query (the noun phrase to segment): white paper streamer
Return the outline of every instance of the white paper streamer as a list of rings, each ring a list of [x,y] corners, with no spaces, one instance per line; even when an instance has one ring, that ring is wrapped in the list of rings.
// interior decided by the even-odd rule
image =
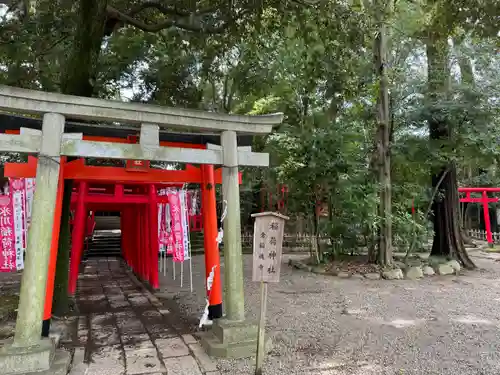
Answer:
[[[212,321],[208,319],[209,310],[209,304],[210,306],[209,299],[211,290],[213,283],[215,273],[215,269],[218,265],[214,265],[207,279],[207,285],[208,297],[206,300],[206,304],[203,315],[200,320],[199,329],[205,325],[211,325]],[[223,210],[220,221],[221,223],[221,227],[218,232],[216,239],[215,239],[218,245],[218,251],[219,247],[223,240],[223,230],[222,226],[223,222],[227,215],[227,202],[225,199],[223,202]]]
[[[201,329],[204,325],[208,325],[210,321],[211,322],[208,318],[209,312],[209,299],[210,293],[213,283],[215,272],[217,265],[214,265],[207,279],[207,283],[208,297],[206,300],[206,305],[202,316],[200,320],[199,327]]]

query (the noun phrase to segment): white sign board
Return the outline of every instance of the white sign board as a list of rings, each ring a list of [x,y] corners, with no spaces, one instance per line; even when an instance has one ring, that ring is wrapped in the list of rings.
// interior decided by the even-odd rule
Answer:
[[[279,282],[282,253],[282,246],[284,231],[284,223],[289,218],[278,213],[268,212],[251,215],[255,217],[253,247],[253,275],[252,280],[262,282]]]

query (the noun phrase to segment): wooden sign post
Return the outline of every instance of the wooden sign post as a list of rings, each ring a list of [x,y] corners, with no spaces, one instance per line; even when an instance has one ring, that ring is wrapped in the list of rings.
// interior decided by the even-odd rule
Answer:
[[[265,350],[265,319],[267,300],[267,282],[279,283],[282,253],[282,246],[285,220],[289,217],[273,212],[262,212],[251,216],[255,217],[253,247],[253,273],[252,280],[261,283],[261,305],[257,346],[257,354],[255,375],[262,375],[262,367]]]

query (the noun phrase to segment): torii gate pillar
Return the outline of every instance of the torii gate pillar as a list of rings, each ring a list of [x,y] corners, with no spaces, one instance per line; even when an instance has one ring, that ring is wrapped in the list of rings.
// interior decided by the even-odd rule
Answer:
[[[54,343],[52,339],[41,339],[41,328],[40,323],[43,317],[48,268],[51,249],[52,234],[60,167],[59,163],[61,142],[64,130],[65,118],[61,114],[49,113],[44,115],[42,133],[41,144],[36,176],[36,189],[34,194],[32,222],[29,228],[25,267],[22,277],[19,306],[14,339],[10,345],[5,345],[0,352],[0,367],[3,373],[24,373],[47,370],[51,364],[54,352]]]
[[[222,189],[224,203],[227,204],[227,213],[223,223],[224,237],[224,259],[225,307],[226,315],[224,319],[215,320],[213,331],[203,335],[201,343],[209,355],[217,357],[227,357],[238,358],[247,357],[255,354],[257,341],[257,325],[245,321],[244,300],[244,285],[241,234],[240,204],[238,170],[238,152],[236,131],[223,131],[221,139],[221,143],[223,156]]]

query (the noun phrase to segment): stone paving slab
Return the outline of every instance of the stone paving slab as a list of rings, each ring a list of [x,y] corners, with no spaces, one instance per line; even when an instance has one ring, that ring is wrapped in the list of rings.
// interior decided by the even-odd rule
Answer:
[[[86,375],[125,375],[125,364],[123,352],[122,348],[118,345],[113,346],[105,347],[100,348],[96,351],[92,353],[91,361],[88,366],[86,373]]]
[[[125,345],[132,345],[136,343],[140,343],[146,341],[151,341],[149,334],[145,333],[135,333],[131,334],[122,334],[121,337],[122,343]]]
[[[198,343],[198,342],[195,337],[189,334],[185,334],[181,336],[183,337],[182,338],[186,344],[194,344]]]
[[[217,371],[217,367],[215,362],[210,358],[199,343],[189,344],[189,348],[192,352],[197,361],[201,367],[205,372],[209,372]]]
[[[177,357],[169,358],[165,359],[165,365],[168,370],[168,375],[203,375],[195,359],[191,356],[184,356],[182,357]]]
[[[173,337],[175,338],[162,339],[156,340],[155,343],[159,351],[163,358],[176,357],[184,356],[189,355],[189,349],[180,337]]]
[[[78,331],[74,342],[75,348],[70,375],[202,375],[206,374],[219,375],[215,364],[205,353],[192,335],[181,335],[177,333],[174,321],[170,317],[170,311],[127,271],[123,263],[115,260],[90,259],[85,262],[83,274],[79,276],[77,291],[77,302],[80,312],[78,318]]]
[[[129,351],[125,350],[126,372],[127,375],[134,375],[151,373],[162,372],[166,371],[164,364],[160,360],[156,348],[153,346],[152,348],[140,349],[135,349]]]
[[[149,337],[148,336],[146,340],[133,342],[123,345],[125,352],[130,351],[148,349],[155,349],[156,351],[156,347]]]

